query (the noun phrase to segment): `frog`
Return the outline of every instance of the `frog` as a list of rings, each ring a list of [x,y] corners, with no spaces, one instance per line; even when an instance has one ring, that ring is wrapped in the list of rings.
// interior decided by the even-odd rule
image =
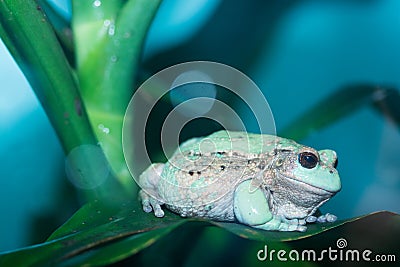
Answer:
[[[191,217],[243,224],[258,229],[270,231],[292,231],[305,232],[309,223],[330,223],[336,221],[337,217],[330,213],[317,215],[319,208],[341,190],[341,182],[337,169],[338,158],[335,151],[330,149],[318,150],[298,143],[292,140],[274,135],[250,133],[243,131],[232,131],[222,130],[203,137],[195,137],[184,142],[179,146],[166,163],[153,163],[139,176],[138,183],[141,188],[138,195],[144,211],[148,213],[153,212],[156,217],[165,217],[163,206],[182,217]]]

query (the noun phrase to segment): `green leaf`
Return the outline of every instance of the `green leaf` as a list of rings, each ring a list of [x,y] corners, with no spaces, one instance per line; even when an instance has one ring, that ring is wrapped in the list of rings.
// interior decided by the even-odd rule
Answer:
[[[289,138],[297,140],[303,139],[313,132],[323,128],[338,120],[343,118],[365,106],[373,107],[383,115],[391,120],[399,126],[400,124],[400,95],[399,91],[395,89],[369,85],[355,85],[345,87],[333,93],[309,109],[286,128],[279,133],[279,135]]]
[[[171,232],[172,228],[165,227],[167,228],[160,228],[147,232],[141,233],[124,238],[120,241],[114,242],[104,247],[96,247],[84,253],[77,255],[62,262],[59,266],[100,266],[110,264],[126,258],[146,248],[154,243],[164,236]]]
[[[92,126],[111,165],[120,182],[128,187],[132,187],[133,181],[126,166],[122,149],[122,125],[126,109],[134,89],[134,83],[142,48],[148,28],[161,0],[100,1],[84,0],[74,0],[73,5],[73,19],[72,23],[75,43],[75,50],[77,54],[77,69],[81,92],[87,108]]]
[[[184,219],[166,210],[165,218],[157,218],[152,214],[147,214],[142,211],[138,201],[132,201],[125,199],[112,198],[102,201],[94,201],[85,205],[68,221],[50,236],[45,243],[25,248],[0,255],[0,266],[22,266],[27,265],[31,266],[60,265],[64,264],[65,266],[86,264],[92,266],[112,263],[137,253],[184,224],[195,222],[196,227],[211,225],[217,226],[243,238],[269,243],[298,240],[326,232],[339,226],[365,220],[384,213],[373,214],[329,224],[318,224],[310,225],[306,233],[278,232],[258,230],[247,226],[233,223],[215,222],[202,219]],[[398,225],[399,215],[392,214],[388,219],[393,222],[394,226]]]
[[[339,220],[333,223],[317,224],[307,224],[307,232],[288,232],[266,231],[257,229],[240,224],[229,223],[221,222],[211,222],[241,237],[257,241],[260,241],[268,243],[271,242],[283,242],[303,239],[314,235],[319,234],[332,229],[341,225],[355,221],[363,218],[370,215],[366,215],[344,220]]]
[[[121,190],[113,178],[106,173],[100,178],[98,174],[100,169],[109,170],[108,162],[104,161],[99,162],[99,158],[103,156],[101,150],[97,146],[98,142],[93,132],[87,116],[85,107],[78,90],[78,86],[58,39],[41,6],[32,0],[6,0],[0,2],[0,35],[2,39],[25,75],[40,101],[50,120],[67,155],[74,150],[73,157],[67,157],[75,173],[70,178],[92,185],[99,182],[95,180],[104,178],[103,185],[94,189],[83,191],[89,200],[94,195],[100,196],[108,194],[113,191]]]
[[[400,91],[397,89],[387,89],[378,87],[373,96],[373,107],[380,113],[388,119],[398,127],[400,126]]]
[[[108,244],[114,244],[115,241],[122,241],[124,237],[129,237],[129,241],[123,241],[130,244],[129,251],[124,250],[124,246],[114,245],[124,251],[117,251],[113,250],[110,256],[110,260],[117,260],[121,258],[121,253],[129,255],[135,253],[148,246],[186,221],[173,214],[166,214],[166,217],[162,219],[155,218],[152,214],[145,214],[139,206],[137,201],[131,202],[118,199],[107,199],[102,202],[95,201],[84,206],[68,221],[56,231],[45,243],[21,249],[10,253],[0,254],[0,266],[36,266],[57,265],[76,256],[88,251],[92,251],[96,248],[106,248]],[[135,237],[138,234],[142,235]]]
[[[38,0],[40,7],[44,11],[54,30],[57,35],[58,39],[60,42],[65,54],[66,54],[68,59],[70,63],[74,61],[73,54],[73,49],[72,30],[69,21],[62,16],[55,10],[53,6],[49,4],[47,0]]]
[[[43,106],[67,153],[77,146],[84,144],[97,144],[86,115],[85,109],[80,97],[75,79],[53,29],[42,9],[34,0],[5,0],[0,2],[0,35],[2,39],[25,75]]]

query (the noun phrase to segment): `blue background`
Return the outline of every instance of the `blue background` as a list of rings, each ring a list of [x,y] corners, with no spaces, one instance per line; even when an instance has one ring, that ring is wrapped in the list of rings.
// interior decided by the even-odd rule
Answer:
[[[360,82],[389,85],[400,89],[400,15],[400,2],[395,0],[379,1],[298,1],[274,21],[274,29],[268,42],[262,44],[261,53],[244,69],[237,67],[254,80],[264,93],[273,111],[278,132],[310,107],[342,86]],[[59,197],[57,189],[65,185],[64,154],[44,112],[23,76],[2,43],[0,49],[0,174],[0,211],[2,215],[0,223],[0,251],[14,249],[30,243],[33,217],[39,214],[63,209],[62,202],[54,201]],[[400,138],[398,128],[371,109],[366,107],[303,140],[304,144],[320,149],[329,148],[336,150],[339,156],[339,169],[343,185],[343,190],[321,209],[331,212],[343,219],[379,210],[400,211]],[[144,51],[144,61],[163,51],[179,46],[197,34],[207,21],[216,11],[222,1],[204,1],[164,0],[150,31]],[[66,17],[70,14],[68,5],[61,3],[60,7]],[[197,58],[207,60],[211,58]]]

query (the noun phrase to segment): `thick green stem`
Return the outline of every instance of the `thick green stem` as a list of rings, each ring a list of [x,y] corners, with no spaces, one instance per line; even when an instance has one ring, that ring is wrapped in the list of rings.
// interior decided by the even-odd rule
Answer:
[[[41,7],[34,0],[0,0],[0,35],[2,39],[25,75],[41,103],[60,140],[65,152],[68,156],[67,164],[69,177],[74,184],[85,189],[85,194],[88,199],[111,193],[111,188],[116,189],[114,179],[108,179],[108,163],[102,159],[102,151],[97,147],[98,142],[93,132],[86,113],[84,105],[81,99],[76,81],[60,44],[53,29]]]
[[[0,0],[0,35],[2,39],[25,75],[43,106],[55,130],[60,138],[65,151],[68,153],[74,148],[83,144],[91,144],[95,145],[97,141],[93,134],[73,75],[63,51],[51,26],[46,16],[38,4],[32,0]]]
[[[148,28],[161,0],[100,1],[84,0],[75,0],[73,4],[73,28],[79,78],[81,93],[87,108],[91,124],[111,166],[119,180],[128,187],[132,187],[133,181],[125,163],[122,147],[122,127],[124,114],[134,89],[134,83],[142,48]]]

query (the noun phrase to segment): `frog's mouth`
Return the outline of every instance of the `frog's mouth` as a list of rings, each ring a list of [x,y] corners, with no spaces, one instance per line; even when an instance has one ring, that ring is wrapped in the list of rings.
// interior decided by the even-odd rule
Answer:
[[[281,182],[285,183],[284,179],[285,180],[293,185],[292,186],[288,185],[290,188],[294,186],[294,189],[301,190],[308,192],[307,191],[313,194],[330,197],[336,194],[339,191],[333,191],[322,188],[322,187],[301,181],[293,177],[283,175],[283,174],[278,173],[278,177],[280,178]]]

